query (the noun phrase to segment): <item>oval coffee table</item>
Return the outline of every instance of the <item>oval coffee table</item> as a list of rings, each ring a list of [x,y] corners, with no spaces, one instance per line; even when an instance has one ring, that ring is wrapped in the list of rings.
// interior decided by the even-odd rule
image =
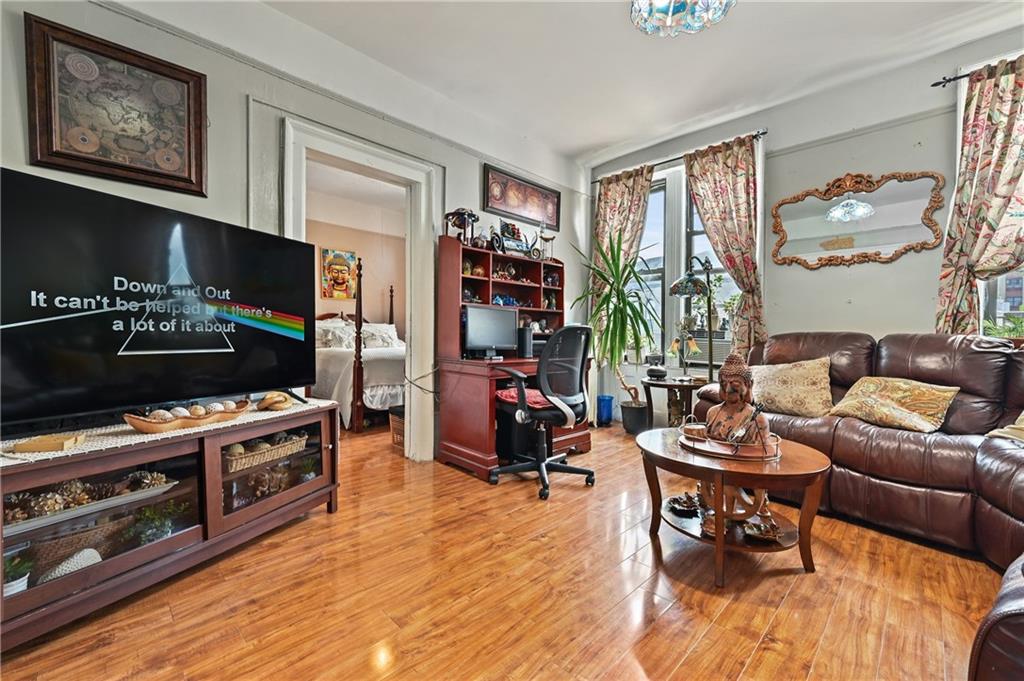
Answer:
[[[724,586],[724,556],[726,550],[745,552],[770,552],[786,550],[799,545],[804,570],[814,572],[811,550],[811,530],[821,497],[824,475],[831,465],[829,458],[816,449],[788,440],[780,441],[781,458],[768,462],[728,459],[702,455],[685,450],[677,443],[681,433],[673,427],[646,431],[637,436],[636,441],[642,453],[644,469],[652,500],[651,535],[656,537],[662,518],[675,529],[695,539],[715,546],[715,585]],[[781,530],[779,540],[772,542],[764,542],[748,538],[738,525],[726,531],[723,489],[725,485],[772,490],[805,488],[798,527],[784,517],[775,518]],[[663,501],[657,472],[658,468],[689,478],[714,483],[715,537],[702,535],[700,517],[687,518],[674,515]]]

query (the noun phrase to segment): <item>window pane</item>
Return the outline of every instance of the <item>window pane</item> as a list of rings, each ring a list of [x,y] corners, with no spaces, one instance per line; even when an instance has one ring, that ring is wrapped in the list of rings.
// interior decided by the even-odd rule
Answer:
[[[658,269],[663,267],[664,257],[665,189],[661,188],[651,192],[649,199],[645,225],[641,240],[639,255],[643,260],[638,263],[639,268],[644,269]],[[647,262],[647,267],[645,268],[643,261]]]
[[[654,351],[661,351],[663,347],[662,341],[663,335],[662,331],[659,327],[661,318],[663,287],[663,273],[660,269],[644,274],[643,278],[651,291],[645,291],[656,315],[646,314],[645,316],[650,326],[655,343],[653,347],[645,348],[645,352]],[[627,287],[631,290],[643,290],[639,285],[635,284]]]
[[[692,254],[703,261],[705,257],[710,258],[713,265],[716,269],[724,267],[715,254],[709,239],[706,234],[701,233],[692,235]]]
[[[1020,269],[993,279],[986,283],[989,298],[986,302],[984,311],[985,323],[984,332],[989,335],[1009,337],[1020,337],[1024,328],[1024,269]]]
[[[696,232],[701,232],[706,230],[701,220],[698,209],[690,196],[688,199],[687,203],[690,209],[692,217],[692,222],[691,231]]]

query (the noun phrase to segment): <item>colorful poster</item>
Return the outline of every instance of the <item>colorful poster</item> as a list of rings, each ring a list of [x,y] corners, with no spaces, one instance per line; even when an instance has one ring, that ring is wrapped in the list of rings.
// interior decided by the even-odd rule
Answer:
[[[326,248],[322,248],[321,269],[321,298],[341,300],[354,299],[356,294],[356,281],[355,274],[356,256],[355,252]]]

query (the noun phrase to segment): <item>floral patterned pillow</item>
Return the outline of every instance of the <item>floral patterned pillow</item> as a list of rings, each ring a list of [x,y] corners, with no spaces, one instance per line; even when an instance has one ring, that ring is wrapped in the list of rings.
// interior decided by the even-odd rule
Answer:
[[[826,415],[833,406],[829,380],[830,362],[829,356],[816,359],[785,364],[757,365],[751,367],[753,379],[753,401],[764,405],[766,412],[808,417],[820,417]]]
[[[875,425],[927,433],[936,431],[942,425],[949,407],[960,388],[928,384],[908,379],[883,377],[863,377],[857,381],[840,402],[830,411],[830,415],[855,417]]]

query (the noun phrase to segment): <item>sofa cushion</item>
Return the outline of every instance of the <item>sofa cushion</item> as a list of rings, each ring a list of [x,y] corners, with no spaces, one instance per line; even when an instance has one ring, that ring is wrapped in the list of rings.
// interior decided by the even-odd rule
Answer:
[[[829,358],[825,356],[817,359],[781,364],[751,366],[753,380],[753,402],[763,404],[767,411],[777,413],[808,417],[820,417],[826,415],[832,406],[829,373]]]
[[[975,460],[976,452],[985,439],[981,436],[965,435],[950,435],[940,432],[928,434],[876,426],[854,418],[841,418],[836,426],[832,454],[833,462],[874,478],[931,488],[974,492]]]
[[[830,375],[833,403],[838,402],[849,388],[860,378],[872,374],[875,341],[870,335],[850,332],[808,332],[776,334],[767,339],[762,352],[764,364],[781,364],[813,359],[828,356],[830,360]]]
[[[1012,356],[1012,345],[1007,341],[977,336],[961,336],[941,334],[891,334],[878,341],[874,375],[905,378],[937,385],[956,386],[961,389],[952,403],[941,428],[943,432],[954,434],[983,434],[995,428],[1003,416],[1003,405],[1007,367]]]
[[[1012,561],[1024,552],[1024,520],[1006,513],[979,496],[975,503],[975,515],[974,519],[975,539],[978,550],[987,560],[1004,569]]]
[[[973,523],[974,496],[969,492],[938,489],[879,479],[836,464],[835,459],[830,478],[830,503],[835,511],[882,526],[968,551],[975,550]]]
[[[953,386],[937,386],[907,379],[871,376],[862,378],[852,387],[838,404],[829,411],[830,415],[855,417],[876,425],[928,433],[933,432],[941,426],[951,403],[960,388]]]

